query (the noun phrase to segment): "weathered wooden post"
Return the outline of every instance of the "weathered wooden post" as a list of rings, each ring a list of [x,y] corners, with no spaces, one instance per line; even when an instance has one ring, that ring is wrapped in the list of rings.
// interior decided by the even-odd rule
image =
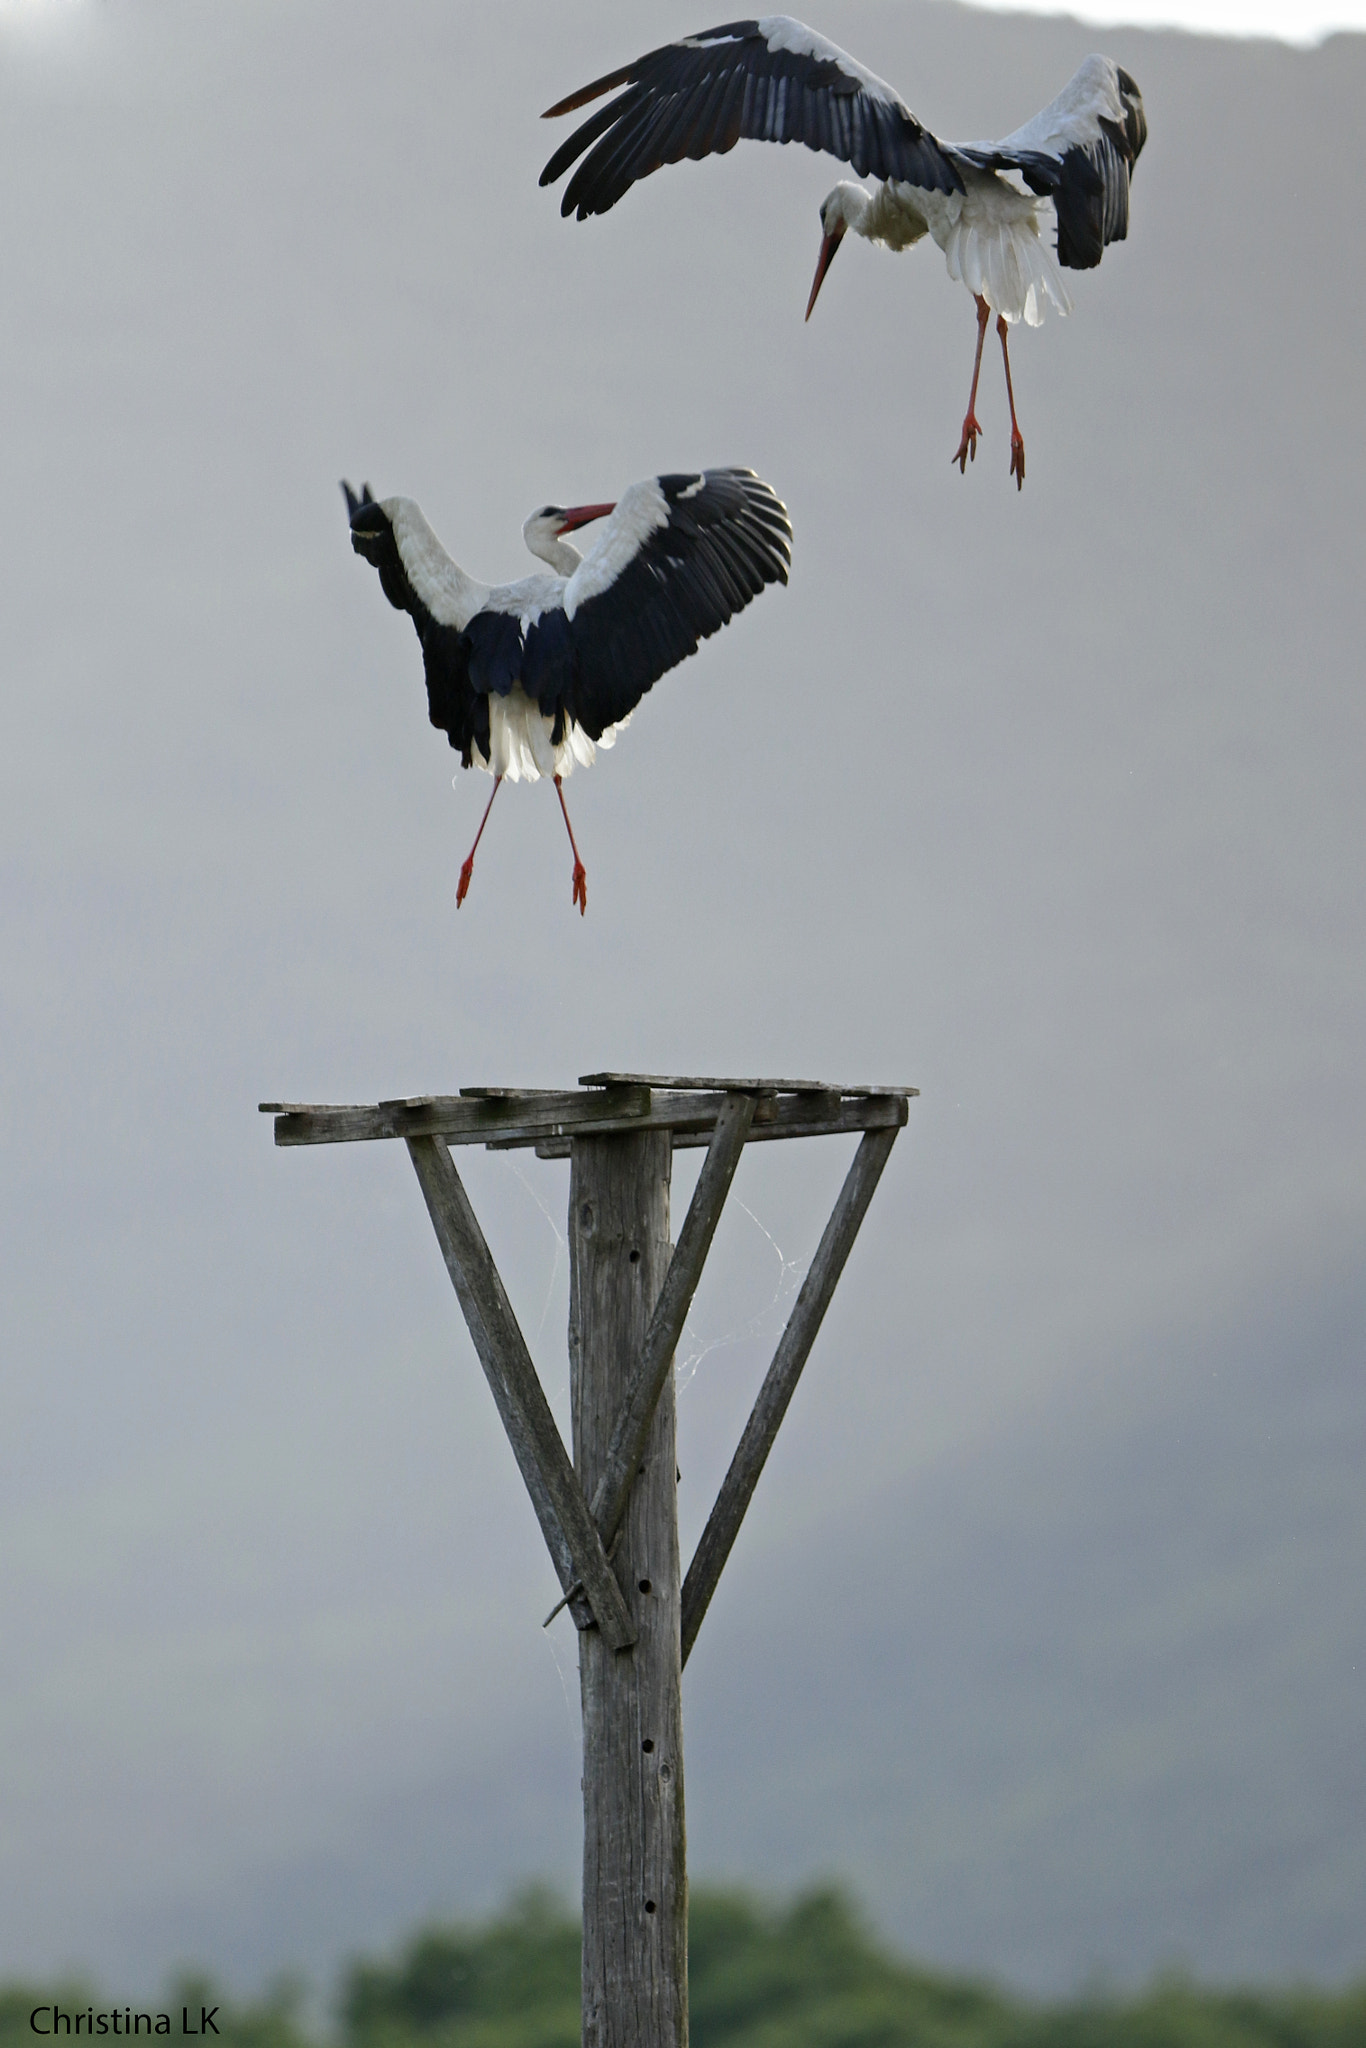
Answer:
[[[670,1372],[658,1399],[612,1559],[638,1634],[632,1647],[615,1652],[596,1629],[579,1635],[583,1727],[583,2038],[586,2048],[624,2048],[641,2042],[683,2048],[687,2041],[687,1906],[681,1700],[680,1599],[674,1388]],[[575,1468],[590,1500],[605,1475],[614,1432],[669,1265],[670,1138],[664,1131],[574,1140],[569,1206],[570,1286],[569,1346]]]
[[[680,1676],[914,1090],[830,1087],[807,1082],[589,1075],[574,1092],[479,1089],[355,1108],[271,1103],[277,1145],[302,1145],[388,1138],[406,1141],[447,1268],[526,1485],[579,1636],[584,1755],[583,2038],[586,2048],[687,2048],[687,1893]],[[864,1134],[685,1579],[680,1585],[672,1359],[745,1143],[847,1131]],[[473,1142],[571,1160],[569,1215],[572,1466],[449,1147]],[[672,1151],[699,1144],[708,1151],[677,1245],[671,1249],[669,1207]]]

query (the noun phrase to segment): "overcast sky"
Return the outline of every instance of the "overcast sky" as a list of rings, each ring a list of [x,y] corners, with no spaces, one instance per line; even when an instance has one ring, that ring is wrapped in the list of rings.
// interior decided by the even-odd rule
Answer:
[[[1184,1957],[1211,1975],[1359,1972],[1366,1861],[1366,1498],[1364,1494],[1366,815],[1361,799],[1366,280],[1358,218],[1362,39],[1315,52],[880,0],[827,0],[819,21],[946,135],[1005,133],[1051,97],[1099,39],[1141,82],[1150,126],[1127,241],[1074,283],[1075,310],[1012,345],[1029,480],[1011,487],[999,359],[984,365],[978,461],[951,469],[972,361],[973,307],[934,249],[845,248],[804,325],[830,160],[756,146],[653,177],[602,221],[566,223],[536,177],[553,141],[540,107],[700,17],[695,2],[108,0],[47,57],[0,57],[5,489],[0,494],[0,1239],[0,1806],[0,1975],[78,1962],[131,1989],[192,1954],[243,1982],[337,1957],[544,1872],[572,1889],[577,1855],[574,1629],[539,1629],[556,1589],[404,1158],[388,1145],[276,1152],[260,1099],[362,1100],[474,1084],[562,1085],[593,1069],[793,1073],[921,1087],[687,1674],[689,1837],[694,1871],[783,1887],[835,1870],[908,1950],[1047,1987]],[[792,509],[794,574],[654,690],[613,752],[569,789],[591,893],[580,921],[552,791],[506,790],[458,916],[454,880],[487,792],[428,726],[416,637],[349,549],[338,477],[415,495],[456,557],[491,580],[522,573],[525,513],[698,463],[752,463]],[[746,1157],[693,1322],[681,1408],[684,1547],[695,1536],[852,1148],[833,1138]],[[560,1415],[565,1411],[564,1167],[476,1155],[467,1178]],[[1247,143],[1291,132],[1290,161]]]

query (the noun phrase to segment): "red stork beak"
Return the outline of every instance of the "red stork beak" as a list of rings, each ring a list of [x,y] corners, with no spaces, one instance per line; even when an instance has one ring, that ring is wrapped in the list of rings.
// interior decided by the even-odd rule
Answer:
[[[822,284],[845,233],[847,224],[841,219],[833,232],[826,234],[823,238],[814,279],[804,319],[809,320]]]
[[[615,503],[599,503],[567,508],[558,527],[558,534],[563,535],[580,527],[604,517],[613,512],[615,508]]]

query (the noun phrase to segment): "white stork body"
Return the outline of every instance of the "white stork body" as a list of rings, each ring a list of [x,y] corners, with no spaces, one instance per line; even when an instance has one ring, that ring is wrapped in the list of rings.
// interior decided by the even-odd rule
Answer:
[[[392,529],[395,545],[416,597],[434,620],[464,632],[473,618],[485,612],[515,620],[523,637],[548,612],[567,609],[569,583],[582,558],[575,547],[552,534],[542,542],[533,525],[543,515],[532,515],[523,531],[533,552],[551,561],[556,574],[533,574],[502,586],[487,586],[470,577],[452,560],[414,500],[396,496],[381,503]],[[618,731],[630,720],[629,712],[592,739],[572,717],[563,720],[560,739],[554,739],[555,720],[515,682],[505,693],[490,691],[487,697],[487,751],[478,736],[470,738],[468,765],[512,782],[569,776],[575,765],[592,766],[598,745],[610,750]]]
[[[872,192],[845,180],[835,187],[823,211],[823,222],[838,219],[862,238],[900,252],[928,234],[944,254],[948,273],[1010,324],[1042,325],[1047,300],[1064,316],[1072,307],[1056,261],[1040,235],[1046,204],[998,174],[964,166],[964,191],[945,194],[891,179]]]
[[[1147,136],[1141,96],[1132,78],[1107,57],[1089,56],[1051,105],[1000,143],[941,144],[910,112],[892,88],[832,43],[788,16],[733,22],[661,48],[570,96],[548,111],[557,117],[621,86],[626,90],[584,122],[547,163],[540,183],[551,183],[582,156],[565,192],[561,212],[583,217],[608,210],[635,181],[667,163],[728,152],[740,138],[805,145],[834,155],[882,181],[873,192],[845,180],[821,205],[822,246],[806,316],[846,230],[899,251],[929,235],[944,254],[949,275],[966,286],[977,304],[978,335],[972,392],[956,459],[964,470],[981,431],[974,410],[985,325],[994,311],[1003,350],[1012,424],[1011,471],[1023,485],[1024,451],[1014,407],[1007,342],[1009,324],[1040,325],[1049,301],[1061,315],[1071,310],[1060,267],[1094,268],[1107,245],[1127,234],[1130,173]],[[1056,225],[1056,254],[1043,239],[1050,216]]]
[[[598,746],[610,748],[642,696],[662,674],[692,653],[770,582],[787,582],[791,532],[785,509],[769,487],[747,470],[718,470],[653,478],[631,486],[615,505],[547,506],[526,521],[523,537],[552,570],[493,587],[472,578],[449,556],[414,500],[346,491],[353,548],[376,567],[389,602],[411,615],[422,647],[431,722],[447,734],[464,765],[492,772],[495,783],[552,777],[558,790],[575,765],[592,766]],[[564,537],[565,533],[598,519],[606,523],[585,558]],[[574,901],[586,907],[586,878],[575,847]],[[462,872],[456,903],[463,902],[475,858],[473,848]]]

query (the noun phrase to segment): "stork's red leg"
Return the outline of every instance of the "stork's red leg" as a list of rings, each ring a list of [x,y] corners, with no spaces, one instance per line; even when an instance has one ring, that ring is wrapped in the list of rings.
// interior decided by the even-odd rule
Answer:
[[[580,908],[581,916],[586,913],[586,871],[579,855],[563,794],[561,775],[555,774],[554,780],[575,860],[572,881],[572,902]]]
[[[500,784],[502,777],[495,777],[493,789],[469,854],[461,868],[456,895],[457,908],[461,906],[469,889],[476,851]]]
[[[1008,327],[1004,318],[998,316],[997,328],[1002,348],[1011,421],[1011,451],[1010,472],[1017,480],[1017,491],[1022,489],[1025,472],[1025,450],[1015,411],[1012,380],[1008,351]]]
[[[983,431],[975,415],[975,407],[985,334],[990,315],[990,309],[984,297],[978,294],[976,298],[978,329],[975,357],[968,409],[964,419],[960,447],[950,461],[960,465],[960,473],[965,474],[968,458],[975,459],[977,437]]]

